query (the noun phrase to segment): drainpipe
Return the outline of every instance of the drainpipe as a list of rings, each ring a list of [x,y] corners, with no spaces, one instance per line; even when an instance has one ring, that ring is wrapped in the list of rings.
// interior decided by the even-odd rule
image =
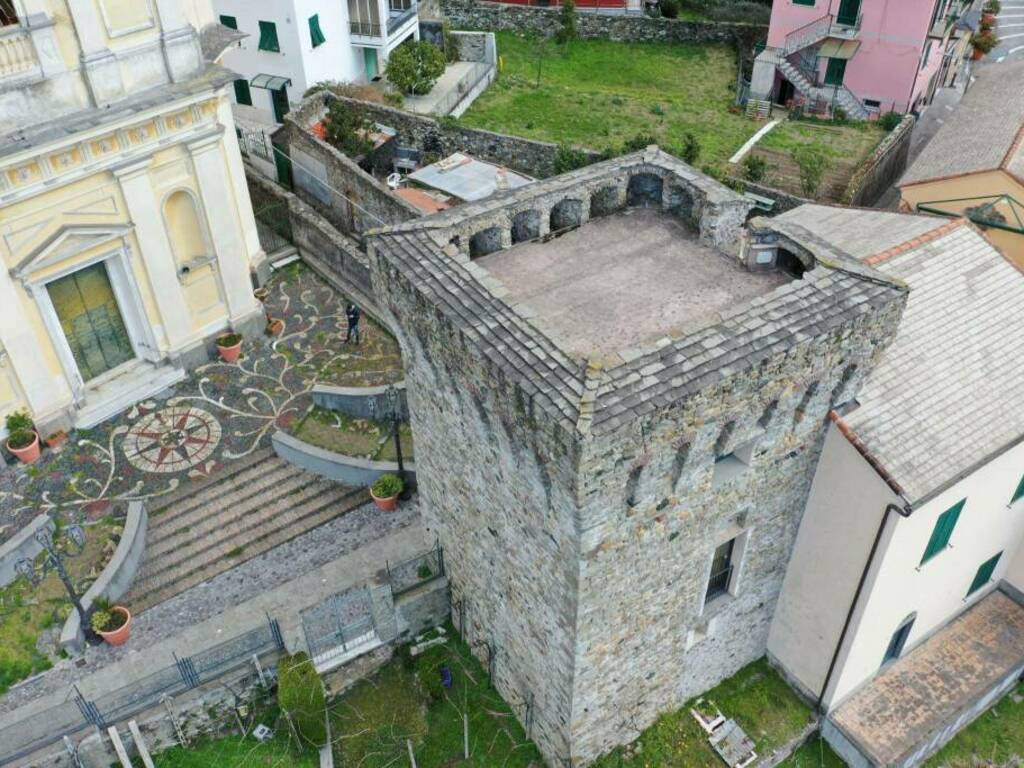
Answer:
[[[833,654],[817,703],[817,710],[824,715],[824,699],[829,687],[841,651],[845,643],[851,623],[869,574],[874,562],[884,530],[890,518],[890,514],[894,512],[905,518],[910,517],[912,510],[909,503],[904,496],[900,494],[903,506],[891,502],[886,506],[865,564],[854,596],[850,606],[838,641]]]

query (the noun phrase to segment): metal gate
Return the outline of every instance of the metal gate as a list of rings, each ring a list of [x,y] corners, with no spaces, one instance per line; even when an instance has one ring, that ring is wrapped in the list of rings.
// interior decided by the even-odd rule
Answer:
[[[270,255],[293,246],[293,238],[289,208],[286,202],[273,202],[259,207],[254,210],[260,244],[266,254]]]
[[[372,646],[379,642],[372,615],[369,591],[365,586],[332,595],[317,605],[302,612],[301,619],[310,655],[315,665],[320,666],[347,656],[364,647]]]

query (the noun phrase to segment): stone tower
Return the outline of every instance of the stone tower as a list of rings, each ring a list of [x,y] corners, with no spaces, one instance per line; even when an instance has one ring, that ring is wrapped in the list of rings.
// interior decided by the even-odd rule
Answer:
[[[761,218],[744,231],[749,202],[653,146],[643,152],[596,165],[373,235],[369,248],[376,292],[401,334],[424,517],[444,546],[458,622],[482,660],[491,654],[496,686],[512,704],[553,766],[581,766],[638,734],[652,719],[764,654],[770,621],[812,477],[828,409],[848,399],[894,333],[905,299],[905,288],[826,246],[797,245]]]

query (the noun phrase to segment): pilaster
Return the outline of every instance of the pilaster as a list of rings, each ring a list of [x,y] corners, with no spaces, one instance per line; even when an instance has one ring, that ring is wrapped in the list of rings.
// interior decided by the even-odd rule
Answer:
[[[107,48],[106,32],[97,8],[93,0],[67,0],[74,26],[81,50],[81,59],[87,82],[94,101],[97,107],[105,105],[122,96],[124,91],[119,62],[112,52]]]

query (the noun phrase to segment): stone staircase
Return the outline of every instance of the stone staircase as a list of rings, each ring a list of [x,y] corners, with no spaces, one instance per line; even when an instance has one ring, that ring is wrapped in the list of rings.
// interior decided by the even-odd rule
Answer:
[[[150,510],[144,562],[124,603],[135,613],[139,613],[316,527],[366,502],[368,497],[365,489],[344,486],[304,471],[277,457],[269,448],[234,463],[208,481],[190,484],[162,500]]]
[[[804,74],[802,70],[784,57],[780,56],[775,63],[778,68],[800,93],[810,99],[821,100],[830,103],[834,100],[851,118],[865,120],[870,115],[861,102],[844,86],[835,87],[831,86],[817,86]]]

